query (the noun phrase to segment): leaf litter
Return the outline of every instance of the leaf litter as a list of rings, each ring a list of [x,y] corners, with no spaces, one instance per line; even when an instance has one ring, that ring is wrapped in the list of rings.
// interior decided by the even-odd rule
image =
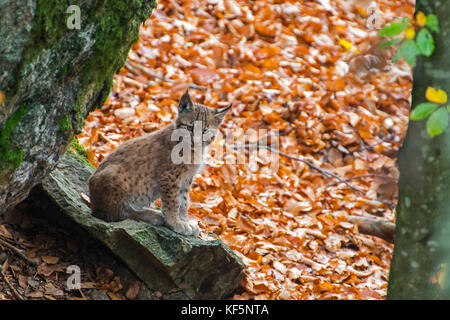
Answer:
[[[121,142],[165,127],[175,116],[179,97],[192,83],[208,90],[189,89],[194,101],[219,108],[233,102],[233,109],[223,123],[224,129],[255,129],[278,130],[280,134],[280,151],[292,157],[279,156],[279,166],[276,172],[270,170],[273,159],[261,150],[255,163],[232,164],[227,160],[208,157],[204,168],[196,178],[190,192],[191,204],[189,212],[198,218],[203,239],[217,236],[238,254],[246,265],[244,282],[232,299],[384,299],[386,293],[392,245],[377,238],[359,234],[356,226],[348,222],[346,216],[378,217],[394,223],[398,173],[396,158],[407,129],[412,81],[411,68],[403,61],[392,64],[392,51],[378,49],[377,30],[366,27],[371,12],[385,24],[400,17],[413,17],[414,0],[376,1],[377,11],[365,11],[370,1],[331,1],[161,0],[153,14],[141,28],[139,41],[133,45],[127,60],[141,69],[123,68],[115,78],[113,90],[104,106],[90,114],[78,139],[87,150],[89,160],[96,165]],[[341,177],[362,194],[292,158],[304,157],[319,167]],[[226,157],[249,156],[241,148]],[[217,139],[210,150],[224,145],[224,139]]]
[[[10,299],[31,300],[80,300],[115,299],[119,300],[128,299],[153,299],[157,297],[144,284],[128,271],[117,258],[112,257],[108,250],[85,235],[74,241],[73,237],[53,225],[49,225],[47,220],[41,216],[34,207],[25,201],[12,210],[4,214],[0,219],[0,300]],[[68,268],[75,266],[80,267],[80,288],[68,288],[67,281],[72,273],[68,273]]]

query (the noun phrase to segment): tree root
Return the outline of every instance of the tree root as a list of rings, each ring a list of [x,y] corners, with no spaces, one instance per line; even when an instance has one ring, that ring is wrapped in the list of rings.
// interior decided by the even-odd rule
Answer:
[[[382,239],[390,243],[394,243],[395,232],[395,228],[396,228],[395,224],[390,222],[379,219],[367,218],[355,216],[346,216],[350,222],[355,223],[358,227],[358,231],[362,234],[371,235]]]

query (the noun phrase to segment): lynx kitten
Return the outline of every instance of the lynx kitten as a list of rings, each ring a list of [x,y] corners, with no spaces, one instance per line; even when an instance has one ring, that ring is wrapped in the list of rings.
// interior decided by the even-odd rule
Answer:
[[[106,221],[119,221],[129,218],[146,222],[156,225],[165,225],[177,232],[186,235],[198,235],[199,229],[196,221],[190,221],[187,216],[188,202],[188,191],[193,179],[202,165],[194,161],[199,148],[194,148],[194,144],[197,140],[193,133],[201,132],[201,147],[200,152],[204,152],[207,147],[214,139],[216,130],[222,122],[225,115],[232,105],[221,109],[213,109],[200,104],[193,103],[187,90],[179,102],[177,117],[170,125],[156,132],[130,140],[120,146],[102,161],[96,170],[89,178],[89,184],[92,214],[97,217]],[[180,142],[173,137],[180,137],[180,133],[188,134],[194,143],[190,145],[190,161],[174,161],[174,148]],[[156,198],[161,198],[162,204],[162,212],[148,207]]]

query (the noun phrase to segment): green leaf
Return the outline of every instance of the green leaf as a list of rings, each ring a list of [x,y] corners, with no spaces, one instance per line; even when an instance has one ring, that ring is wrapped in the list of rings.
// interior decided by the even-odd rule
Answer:
[[[449,115],[446,109],[447,108],[440,108],[434,112],[429,118],[426,123],[426,128],[429,135],[433,137],[441,134],[445,131],[448,126],[449,120]]]
[[[407,27],[410,21],[409,18],[405,18],[400,21],[396,22],[392,22],[383,27],[381,30],[379,30],[378,34],[380,37],[383,36],[389,37],[397,35],[403,32]]]
[[[403,43],[399,48],[395,54],[392,60],[393,62],[397,62],[403,58],[405,59],[407,63],[414,67],[416,63],[416,55],[420,54],[420,53],[419,49],[418,49],[415,41],[411,39],[406,39]]]
[[[440,31],[438,19],[436,15],[432,14],[431,14],[426,17],[426,24],[431,30],[436,32],[439,33]]]
[[[421,29],[416,38],[417,47],[421,53],[427,57],[431,56],[435,49],[434,40],[432,34],[426,28],[422,28],[424,29]]]
[[[392,39],[390,40],[381,42],[378,47],[380,48],[378,49],[388,49],[402,41],[402,39]]]
[[[425,118],[433,112],[438,106],[438,104],[434,103],[422,103],[418,105],[412,111],[410,115],[410,119],[413,120],[421,120]]]

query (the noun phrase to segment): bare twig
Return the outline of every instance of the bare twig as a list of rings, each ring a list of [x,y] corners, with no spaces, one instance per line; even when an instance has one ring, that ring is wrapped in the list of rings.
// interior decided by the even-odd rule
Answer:
[[[0,268],[0,274],[11,291],[16,298],[20,300],[25,300],[17,291],[10,282],[5,274],[3,270],[3,266],[1,267]],[[8,263],[7,259],[4,264],[4,266]]]
[[[373,174],[365,174],[363,175],[359,175],[347,178],[345,181],[349,182],[349,181],[362,178],[371,177],[376,177],[393,180],[398,180],[387,175]],[[341,182],[339,182],[338,180],[338,182],[334,182],[329,184],[328,186],[333,186]]]
[[[168,82],[172,82],[175,81],[164,76],[156,74],[149,70],[149,69],[142,66],[130,60],[126,60],[125,66],[129,71],[138,76],[141,74],[135,69],[137,69],[142,72],[149,76]],[[190,85],[189,83],[189,88],[201,90],[207,90],[207,87],[201,86],[191,83]]]
[[[249,149],[252,147],[260,148],[264,148],[288,158],[294,160],[305,163],[307,165],[312,169],[317,171],[326,177],[331,178],[335,178],[339,183],[343,183],[353,190],[365,195],[365,192],[353,186],[348,182],[332,172],[320,168],[309,161],[296,156],[291,155],[281,151],[277,149],[275,149],[268,145],[255,143],[257,144],[247,144],[243,145],[231,146],[235,149]]]
[[[349,221],[356,224],[360,233],[374,236],[383,239],[388,242],[394,243],[395,232],[395,228],[396,228],[395,224],[390,222],[379,219],[367,218],[356,216],[347,216]]]
[[[11,250],[12,251],[17,255],[24,260],[29,264],[33,266],[37,266],[38,264],[37,262],[27,257],[21,250],[10,244],[4,240],[0,238],[0,245],[4,246]]]

